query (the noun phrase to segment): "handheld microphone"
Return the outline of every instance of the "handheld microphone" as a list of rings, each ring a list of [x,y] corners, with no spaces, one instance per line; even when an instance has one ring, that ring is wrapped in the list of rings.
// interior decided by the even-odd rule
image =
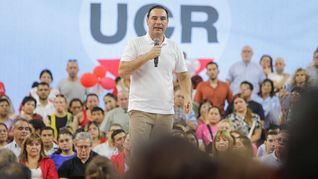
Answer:
[[[154,67],[158,67],[158,65],[159,61],[158,56],[154,58]],[[154,46],[161,44],[160,43],[160,39],[159,38],[155,38],[154,41]]]

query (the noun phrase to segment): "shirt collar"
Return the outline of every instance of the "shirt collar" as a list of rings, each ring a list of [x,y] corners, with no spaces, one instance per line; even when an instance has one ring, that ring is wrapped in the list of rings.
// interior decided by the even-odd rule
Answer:
[[[154,42],[151,38],[149,33],[147,33],[146,36],[146,40],[150,45],[154,45]],[[162,45],[166,45],[167,43],[168,38],[164,35],[164,40],[162,44]]]

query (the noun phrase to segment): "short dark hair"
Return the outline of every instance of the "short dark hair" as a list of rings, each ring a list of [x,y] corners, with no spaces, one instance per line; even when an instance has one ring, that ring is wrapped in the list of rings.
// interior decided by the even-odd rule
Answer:
[[[266,136],[265,138],[267,141],[267,137],[270,135],[275,135],[279,134],[275,131],[270,131],[266,133]]]
[[[45,82],[41,82],[37,85],[40,86],[41,85],[42,86],[46,86],[50,87],[51,86],[47,83]]]
[[[51,130],[54,136],[54,129],[52,127],[46,126],[42,128],[40,133],[42,136],[42,132],[46,130]]]
[[[92,96],[94,96],[98,99],[99,99],[98,95],[95,93],[91,93],[87,94],[86,98],[86,102],[88,98]]]
[[[150,7],[147,14],[147,18],[151,17],[150,16],[151,11],[154,9],[161,9],[165,10],[167,16],[167,20],[169,15],[167,8],[163,7],[165,6],[159,5],[155,5],[151,7]]]
[[[113,141],[114,141],[115,136],[121,133],[125,133],[126,134],[124,130],[122,129],[116,129],[118,130],[114,130],[111,135],[112,142]]]
[[[212,61],[206,64],[206,68],[210,65],[214,65],[218,68],[217,69],[219,68],[217,63]]]
[[[52,73],[49,69],[45,69],[41,71],[39,77],[40,79],[44,73],[48,73],[50,75],[51,79],[51,81],[53,81],[53,77]]]
[[[35,130],[41,130],[45,127],[46,127],[43,121],[44,120],[35,119],[30,120],[29,122],[33,127]]]
[[[116,102],[117,100],[117,96],[116,96],[112,93],[108,93],[104,95],[104,99],[106,97],[110,97],[114,99]]]
[[[35,103],[35,107],[37,104],[37,102],[35,98],[31,96],[25,96],[22,101],[22,106],[23,106],[28,102],[32,101]]]
[[[2,168],[1,167],[0,174],[1,178],[12,179],[31,179],[31,170],[27,167],[24,165],[17,162],[11,162],[11,163],[7,165]]]
[[[60,135],[68,135],[72,137],[73,139],[73,134],[68,128],[64,127],[62,128],[60,128],[59,133],[57,139],[61,138],[60,137]]]
[[[100,112],[104,113],[104,110],[101,108],[97,106],[93,107],[93,109],[91,111],[91,113],[100,111]]]
[[[248,85],[251,91],[253,91],[254,87],[253,84],[247,81],[242,81],[244,82],[241,82],[240,86],[244,85],[242,84]]]

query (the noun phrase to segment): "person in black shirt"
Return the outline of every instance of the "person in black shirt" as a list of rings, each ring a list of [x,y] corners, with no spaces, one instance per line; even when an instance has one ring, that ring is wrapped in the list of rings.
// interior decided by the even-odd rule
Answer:
[[[251,83],[247,81],[243,81],[240,85],[240,93],[244,98],[247,102],[248,104],[248,108],[250,108],[252,112],[260,116],[261,121],[264,121],[265,119],[264,111],[262,105],[259,103],[251,99],[253,88],[254,88],[252,84]],[[225,112],[224,116],[226,116],[232,113],[233,113],[233,103],[230,103],[227,108]]]
[[[92,151],[92,138],[90,134],[86,132],[81,132],[76,135],[74,142],[76,151],[77,151],[77,156],[69,160],[65,161],[62,165],[58,170],[59,178],[78,179],[84,179],[85,177],[85,169],[88,163],[96,156],[98,156],[98,154]]]

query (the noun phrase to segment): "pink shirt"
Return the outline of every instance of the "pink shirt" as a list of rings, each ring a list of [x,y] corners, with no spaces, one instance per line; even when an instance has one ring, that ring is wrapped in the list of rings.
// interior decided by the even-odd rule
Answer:
[[[211,142],[212,142],[212,140],[211,135],[207,126],[208,125],[204,123],[200,123],[196,131],[196,135],[198,140],[203,140],[204,144],[207,145]],[[217,129],[216,125],[210,125],[212,132],[212,133],[214,137],[217,131]]]

